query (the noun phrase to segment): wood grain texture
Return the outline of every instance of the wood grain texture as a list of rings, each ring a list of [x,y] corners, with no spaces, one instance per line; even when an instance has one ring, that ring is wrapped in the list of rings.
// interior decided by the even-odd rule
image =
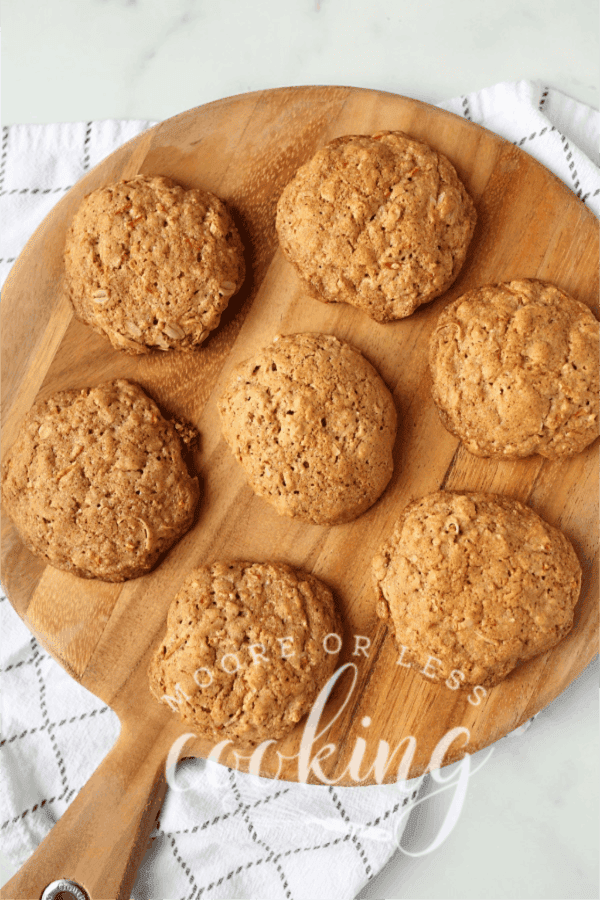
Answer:
[[[168,120],[116,151],[73,188],[39,227],[13,268],[4,290],[2,347],[3,455],[14,441],[20,421],[35,400],[61,389],[91,386],[113,377],[128,377],[140,383],[165,411],[189,418],[200,430],[201,442],[193,461],[204,491],[196,525],[151,574],[119,586],[85,581],[46,566],[26,552],[8,519],[3,518],[3,579],[10,601],[38,638],[74,677],[115,709],[127,734],[137,736],[154,762],[139,797],[151,784],[171,739],[188,731],[150,697],[145,674],[149,657],[164,631],[168,606],[186,573],[194,566],[220,558],[284,561],[313,572],[333,589],[344,617],[345,632],[340,664],[355,663],[357,681],[350,693],[351,671],[344,675],[327,708],[327,719],[342,710],[322,739],[336,746],[334,753],[321,755],[322,774],[340,784],[372,783],[376,773],[369,770],[382,739],[393,749],[410,735],[417,741],[410,776],[426,771],[435,744],[452,728],[467,727],[470,740],[455,740],[444,757],[445,764],[489,745],[549,703],[582,671],[597,650],[597,444],[570,460],[485,460],[471,456],[441,426],[431,399],[427,357],[428,338],[442,307],[465,291],[485,283],[532,276],[549,280],[598,311],[598,232],[596,218],[560,181],[520,149],[468,121],[413,100],[361,89],[316,87],[264,91],[218,101]],[[521,666],[475,706],[467,693],[432,684],[416,672],[400,666],[392,634],[376,619],[369,563],[407,501],[439,488],[494,491],[525,501],[572,540],[585,572],[574,630],[557,648]],[[378,129],[399,129],[426,141],[449,157],[477,205],[478,223],[465,266],[450,291],[403,321],[381,326],[347,305],[326,305],[310,299],[278,248],[274,224],[276,203],[283,186],[320,145],[341,134],[371,132]],[[241,471],[221,438],[216,401],[233,366],[280,333],[324,331],[356,345],[378,370],[394,395],[400,417],[393,479],[379,502],[356,522],[326,529],[282,518],[248,489]],[[66,229],[79,202],[92,188],[139,173],[168,175],[184,185],[212,190],[229,204],[247,249],[248,278],[215,331],[198,352],[126,357],[74,319],[63,290],[62,249]],[[260,774],[297,781],[302,722],[293,734],[265,752]],[[361,768],[348,768],[359,736],[368,742]],[[195,739],[185,745],[185,755],[206,755],[212,747]],[[369,656],[353,655],[355,634],[370,638]],[[232,746],[220,761],[245,768]],[[386,781],[396,780],[400,751],[384,776]],[[30,896],[11,881],[11,896]]]

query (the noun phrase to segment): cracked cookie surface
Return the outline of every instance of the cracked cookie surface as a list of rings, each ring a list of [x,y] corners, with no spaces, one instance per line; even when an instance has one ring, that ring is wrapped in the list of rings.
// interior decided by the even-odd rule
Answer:
[[[276,223],[281,248],[315,298],[327,302],[344,302],[360,308],[372,318],[383,323],[409,316],[416,308],[443,293],[456,278],[464,262],[476,221],[476,208],[449,160],[426,144],[400,132],[387,132],[339,137],[320,149],[310,161],[301,167],[278,200]]]
[[[570,631],[581,584],[581,567],[568,538],[518,501],[496,495],[437,492],[407,505],[390,536],[372,562],[379,617],[392,620],[398,645],[405,648],[403,662],[428,671],[429,680],[438,681],[454,678],[451,686],[479,684],[489,688],[507,676],[521,660],[527,660],[553,647]]]
[[[445,427],[462,441],[470,452],[478,456],[516,458],[536,453],[549,458],[570,456],[581,451],[598,436],[598,351],[599,325],[589,308],[551,284],[535,280],[517,280],[505,284],[488,285],[469,292],[451,303],[441,314],[431,338],[429,351],[433,398]]]
[[[376,501],[390,480],[393,468],[392,450],[396,433],[396,412],[392,396],[377,372],[358,350],[332,336],[319,334],[296,334],[277,337],[271,344],[240,365],[232,372],[219,403],[223,435],[243,469],[253,490],[273,505],[279,514],[296,517],[317,524],[337,524],[357,518]]]
[[[135,384],[121,379],[89,389],[66,391],[37,402],[26,417],[2,470],[2,500],[28,549],[54,566],[81,577],[120,582],[149,572],[163,552],[167,551],[191,526],[199,495],[198,479],[190,476],[183,460],[181,442],[174,426],[163,417],[155,403]]]
[[[67,289],[77,317],[110,340],[113,346],[130,354],[141,354],[156,350],[191,350],[201,344],[218,325],[231,297],[244,281],[245,266],[241,239],[225,204],[212,193],[198,189],[186,190],[167,177],[138,176],[132,179],[102,187],[87,195],[76,213],[67,234],[64,257]]]
[[[314,576],[279,563],[214,562],[189,574],[169,608],[166,636],[154,655],[149,668],[150,690],[156,698],[173,709],[201,735],[219,741],[227,737],[248,745],[285,736],[304,717],[336,666],[338,641],[327,635],[342,634],[331,591]]]

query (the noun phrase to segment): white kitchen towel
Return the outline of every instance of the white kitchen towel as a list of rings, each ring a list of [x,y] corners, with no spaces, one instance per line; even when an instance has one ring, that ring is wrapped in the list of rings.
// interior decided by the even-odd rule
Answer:
[[[184,762],[176,773],[180,790],[169,791],[133,890],[135,900],[246,898],[302,900],[351,900],[397,850],[420,781],[376,787],[344,788],[285,784],[246,776],[217,765],[197,760]],[[17,865],[24,863],[116,741],[120,725],[112,711],[68,677],[28,632],[4,597],[0,602],[0,671],[2,686],[2,734],[0,742],[0,849]],[[71,124],[10,126],[3,129],[0,163],[0,284],[4,280],[25,242],[50,209],[81,176],[115,148],[153,123],[138,121],[107,121]],[[439,105],[486,127],[520,146],[560,177],[595,214],[600,216],[599,113],[546,86],[525,82],[500,84]]]
[[[599,152],[600,130],[600,115],[598,111],[546,86],[526,81],[514,83],[501,83],[487,89],[457,98],[438,105],[485,127],[512,142],[534,157],[562,180],[596,215],[600,216]]]

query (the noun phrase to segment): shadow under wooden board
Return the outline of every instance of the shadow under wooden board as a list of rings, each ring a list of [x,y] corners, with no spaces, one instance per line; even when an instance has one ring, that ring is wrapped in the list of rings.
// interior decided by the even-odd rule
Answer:
[[[426,771],[438,741],[459,727],[442,760],[445,765],[491,744],[548,704],[576,678],[597,650],[597,444],[571,459],[499,461],[474,458],[442,427],[431,399],[427,357],[428,337],[444,305],[467,290],[486,283],[530,276],[549,280],[595,309],[598,295],[598,231],[596,218],[567,187],[522,150],[466,120],[414,100],[374,91],[332,87],[306,87],[264,91],[221,100],[171,118],[123,146],[76,184],[36,231],[12,270],[4,290],[2,347],[3,455],[14,441],[20,421],[35,400],[62,389],[91,386],[118,376],[136,380],[167,412],[186,417],[198,427],[202,441],[193,461],[204,491],[196,524],[153,573],[121,585],[82,580],[44,565],[26,550],[6,516],[2,526],[3,579],[10,601],[33,632],[75,679],[115,709],[123,725],[119,742],[73,805],[88,803],[88,814],[77,812],[68,820],[81,845],[59,859],[78,859],[73,871],[107,890],[134,842],[144,851],[138,830],[150,784],[159,803],[159,772],[175,739],[190,730],[150,696],[145,675],[149,657],[164,632],[168,605],[189,569],[220,558],[286,562],[315,573],[333,589],[345,622],[340,666],[348,664],[325,711],[307,767],[298,755],[304,722],[287,739],[265,749],[259,774],[283,779],[368,784],[378,777],[372,765],[383,740],[391,747],[385,781],[395,781],[407,738],[415,738],[410,776]],[[376,618],[370,562],[407,501],[439,489],[495,491],[527,503],[572,540],[584,569],[584,579],[573,632],[553,650],[521,666],[484,696],[435,684],[400,664],[392,633]],[[309,298],[278,248],[274,222],[278,196],[299,165],[334,136],[401,129],[448,155],[477,205],[478,223],[464,268],[450,291],[404,320],[382,326],[348,305],[326,305]],[[216,403],[231,368],[277,335],[307,331],[330,333],[355,345],[376,367],[394,395],[400,417],[393,479],[380,500],[354,523],[334,527],[313,526],[277,516],[268,504],[254,496],[220,434]],[[232,210],[247,250],[248,278],[213,334],[197,352],[126,357],[74,319],[63,289],[62,247],[66,230],[82,197],[95,187],[140,173],[168,175],[184,186],[207,188],[222,197]],[[134,821],[107,839],[105,856],[85,850],[98,812],[99,790],[125,792],[114,804],[117,814]],[[181,755],[207,756],[209,742],[189,738]],[[231,745],[222,751],[219,761],[243,769],[249,766]],[[56,850],[37,857],[40,872]],[[358,738],[367,741],[363,760],[358,755]]]

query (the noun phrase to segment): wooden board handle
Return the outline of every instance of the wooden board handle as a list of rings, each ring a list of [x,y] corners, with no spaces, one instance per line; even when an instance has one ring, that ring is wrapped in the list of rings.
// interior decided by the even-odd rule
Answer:
[[[0,896],[6,900],[38,900],[49,884],[60,879],[70,879],[84,888],[91,900],[123,900],[129,898],[139,864],[147,846],[147,842],[166,792],[165,764],[171,740],[168,728],[149,735],[131,731],[124,726],[116,744],[29,860],[3,888]]]

